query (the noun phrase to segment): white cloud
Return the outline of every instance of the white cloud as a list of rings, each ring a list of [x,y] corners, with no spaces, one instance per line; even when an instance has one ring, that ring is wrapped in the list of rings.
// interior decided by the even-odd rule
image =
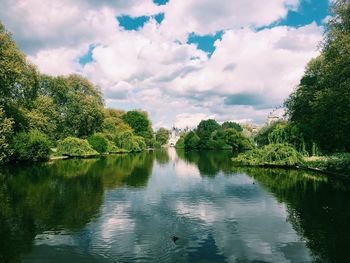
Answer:
[[[266,26],[284,17],[290,9],[297,9],[299,0],[245,0],[223,1],[195,0],[181,1],[171,0],[166,6],[156,6],[151,0],[137,1],[79,1],[57,0],[47,1],[31,0],[0,0],[2,7],[0,11],[0,18],[13,33],[16,40],[24,50],[30,53],[29,59],[38,66],[42,72],[55,75],[79,72],[101,87],[104,92],[108,106],[130,108],[142,108],[148,111],[157,126],[163,125],[194,126],[202,119],[215,117],[220,121],[231,119],[251,119],[256,122],[261,122],[273,106],[281,104],[298,82],[308,61],[318,54],[317,47],[322,37],[322,28],[314,24],[298,28],[279,26],[256,31],[252,27]],[[165,11],[164,21],[159,25],[151,18],[140,31],[126,31],[119,27],[115,17],[121,14],[128,14],[134,16],[151,15]],[[216,49],[211,58],[193,44],[186,44],[187,33],[208,34],[219,30],[225,30],[222,39],[215,42]],[[93,61],[83,66],[79,64],[79,59],[93,43],[95,47],[92,52]]]

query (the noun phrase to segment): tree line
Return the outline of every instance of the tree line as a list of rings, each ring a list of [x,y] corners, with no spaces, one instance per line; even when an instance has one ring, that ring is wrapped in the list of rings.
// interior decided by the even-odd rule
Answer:
[[[125,112],[121,110],[105,108],[103,99],[100,89],[82,76],[75,74],[67,76],[51,76],[40,73],[36,67],[27,61],[26,57],[17,47],[10,34],[0,22],[0,163],[12,161],[39,161],[48,159],[52,148],[57,148],[56,155],[64,154],[74,156],[93,155],[103,153],[141,151],[148,147],[159,146],[166,143],[167,139],[165,129],[161,129],[155,137],[147,112],[136,110]]]

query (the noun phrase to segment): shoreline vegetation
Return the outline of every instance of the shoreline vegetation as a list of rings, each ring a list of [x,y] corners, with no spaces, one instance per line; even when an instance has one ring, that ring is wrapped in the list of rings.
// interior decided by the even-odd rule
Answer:
[[[139,152],[149,148],[159,148],[169,139],[169,131],[163,128],[154,133],[147,112],[140,110],[131,110],[126,112],[122,110],[106,108],[100,89],[82,76],[75,74],[67,76],[51,76],[40,73],[35,66],[29,63],[26,57],[17,47],[10,34],[0,22],[0,144],[0,165],[8,163],[48,161],[51,157],[62,160],[62,156],[81,157],[97,156],[109,153],[120,153]]]
[[[169,140],[169,131],[163,128],[154,133],[147,112],[140,110],[125,111],[105,108],[100,89],[80,75],[60,76],[55,77],[41,74],[34,65],[28,63],[24,54],[20,52],[8,31],[0,24],[0,164],[22,162],[34,162],[71,157],[87,157],[104,155],[110,153],[127,153],[144,151],[149,148],[161,148]],[[231,150],[234,156],[232,160],[233,165],[306,168],[328,173],[350,176],[350,63],[350,1],[334,1],[332,10],[333,16],[329,19],[320,55],[309,62],[299,84],[284,104],[286,111],[285,119],[281,119],[263,127],[257,133],[250,126],[228,121],[221,124],[212,119],[202,120],[195,129],[183,133],[175,145],[176,149],[195,150]]]

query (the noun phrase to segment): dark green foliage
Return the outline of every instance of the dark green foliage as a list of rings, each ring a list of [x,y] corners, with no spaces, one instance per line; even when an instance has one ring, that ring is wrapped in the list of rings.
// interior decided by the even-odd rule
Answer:
[[[8,161],[11,156],[13,152],[12,146],[10,144],[11,139],[12,141],[13,133],[13,123],[12,119],[7,118],[4,116],[4,112],[2,108],[0,106],[0,164]]]
[[[269,126],[262,128],[254,138],[260,148],[265,145],[272,144],[286,143],[294,146],[301,154],[306,155],[313,155],[317,153],[317,148],[316,144],[311,141],[305,140],[303,135],[298,125],[297,124],[284,121],[275,122]]]
[[[129,111],[125,113],[122,117],[122,120],[132,128],[136,135],[143,137],[145,140],[146,145],[152,147],[155,142],[155,137],[154,139],[153,131],[151,126],[151,122],[148,117],[147,113],[142,111],[132,110],[134,111]]]
[[[307,167],[316,168],[324,171],[344,174],[350,176],[350,154],[348,153],[337,153],[339,154],[335,154],[328,156],[320,156],[316,157],[304,158],[302,165]]]
[[[31,130],[28,132],[21,132],[16,134],[13,140],[14,156],[15,160],[28,161],[44,161],[49,159],[50,151],[50,146],[51,144],[49,140],[46,135],[45,135],[39,131],[35,130]]]
[[[327,26],[328,28],[323,45],[321,55],[309,63],[299,85],[286,102],[287,112],[291,121],[297,125],[307,141],[314,142],[320,146],[321,150],[328,152],[341,151],[350,151],[350,136],[348,136],[350,128],[350,73],[350,22],[349,24],[350,5],[350,1],[337,0],[333,6],[333,15]]]
[[[98,152],[94,150],[88,142],[87,140],[81,139],[74,137],[68,137],[58,142],[57,150],[60,154],[75,157],[80,157],[97,155],[99,153]]]
[[[225,130],[225,143],[230,146],[233,151],[237,153],[238,153],[249,150],[255,148],[254,144],[240,132],[237,131],[237,130],[229,128]]]
[[[12,153],[12,138],[14,133],[19,133],[16,139],[18,143],[17,152],[13,157],[14,160],[33,160],[46,159],[39,154],[35,156],[19,142],[25,133],[32,134],[29,130],[36,130],[46,135],[56,145],[57,140],[61,140],[59,144],[64,154],[75,156],[93,155],[97,153],[85,142],[76,138],[89,139],[94,148],[99,152],[141,151],[146,148],[145,141],[150,147],[154,144],[155,140],[150,121],[146,112],[138,111],[125,112],[120,110],[103,108],[104,104],[100,89],[85,78],[77,74],[56,77],[40,74],[33,65],[28,63],[24,54],[19,51],[9,32],[0,24],[0,118],[2,122],[0,126],[0,163],[6,162]],[[127,133],[131,134],[129,142],[123,141],[118,143],[124,145],[127,150],[123,150],[113,143],[116,137],[122,137]],[[158,136],[159,140],[164,141],[164,136]],[[24,153],[28,152],[29,156],[25,157]]]
[[[108,144],[109,144],[107,139],[105,135],[100,133],[96,133],[94,134],[88,138],[88,141],[90,145],[91,145],[93,149],[100,153],[107,153],[108,151]]]
[[[207,119],[209,120],[202,120],[197,127],[196,133],[200,139],[198,146],[199,148],[204,149],[210,149],[211,147],[209,141],[212,133],[217,130],[221,127],[216,121],[212,119]]]
[[[184,140],[185,136],[182,135],[178,140],[176,143],[175,148],[180,149],[184,149],[185,147]]]
[[[301,154],[296,151],[292,146],[285,144],[271,144],[265,146],[261,148],[254,149],[240,154],[235,158],[232,159],[236,165],[253,166],[271,166],[269,165],[278,166],[288,166],[292,167],[301,163],[302,162],[302,158]]]
[[[125,132],[118,133],[115,138],[114,141],[115,144],[119,149],[123,149],[130,152],[138,152],[142,151],[146,149],[146,144],[144,138],[140,136],[134,136],[132,132],[128,131],[123,131]]]
[[[125,113],[122,117],[123,121],[129,125],[135,132],[137,134],[139,134],[151,131],[151,123],[146,112],[139,111],[135,110],[131,111],[129,111]]]
[[[189,149],[197,149],[200,140],[199,136],[194,132],[192,131],[185,135],[184,140],[184,148]]]
[[[160,145],[164,145],[168,142],[169,138],[169,132],[168,130],[164,128],[160,128],[156,133],[156,140]]]
[[[223,129],[227,129],[230,128],[235,130],[239,132],[242,132],[243,130],[243,129],[238,123],[227,121],[228,122],[224,122],[221,126]]]

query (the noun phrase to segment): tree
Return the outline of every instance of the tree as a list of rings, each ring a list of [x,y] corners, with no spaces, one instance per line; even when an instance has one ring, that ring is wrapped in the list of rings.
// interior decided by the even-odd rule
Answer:
[[[233,151],[237,153],[253,149],[254,147],[253,143],[240,132],[237,131],[237,130],[229,128],[229,129],[224,130],[226,131],[226,136],[225,140],[226,144],[230,145],[231,146]]]
[[[202,120],[197,127],[197,131],[196,132],[200,139],[199,144],[199,148],[203,149],[207,149],[210,148],[208,144],[210,138],[213,131],[220,129],[221,127],[216,121],[212,119],[207,119],[209,120]]]
[[[11,141],[13,136],[13,121],[10,119],[5,117],[5,116],[4,112],[2,108],[0,108],[0,164],[5,162],[8,161],[13,152],[12,146],[10,144]]]
[[[350,83],[350,21],[350,1],[338,0],[333,4],[333,16],[329,23],[322,49],[321,55],[309,63],[299,85],[286,102],[287,113],[291,122],[298,127],[304,137],[309,143],[316,142],[323,150],[328,152],[345,150],[350,151],[350,138],[348,135],[350,128],[350,91],[349,87]]]
[[[17,133],[14,137],[13,142],[14,154],[15,160],[28,161],[45,161],[49,159],[50,151],[50,147],[51,143],[46,135],[37,130],[31,130],[28,132],[23,132]]]
[[[242,132],[243,130],[243,129],[238,123],[234,122],[227,121],[225,122],[220,126],[224,129],[230,128],[234,129],[239,132]]]
[[[187,149],[196,149],[198,147],[200,140],[199,136],[196,133],[192,131],[185,135],[184,140],[184,147]]]
[[[160,128],[156,133],[156,141],[160,143],[160,145],[163,145],[167,143],[169,139],[169,130],[168,130],[164,128]]]
[[[60,124],[60,117],[58,109],[52,98],[47,96],[38,96],[34,102],[30,110],[25,110],[25,117],[28,124],[28,129],[35,129],[40,131],[45,134],[52,140],[57,140],[57,128]]]
[[[152,131],[151,123],[146,112],[134,110],[133,111],[129,111],[122,116],[122,120],[127,124],[134,130],[135,134],[144,138],[148,146],[152,146],[154,142],[153,129]]]
[[[99,133],[94,133],[96,134],[91,135],[88,139],[89,144],[91,145],[93,149],[100,153],[107,153],[108,149],[108,144],[109,146],[108,140],[103,134]]]

